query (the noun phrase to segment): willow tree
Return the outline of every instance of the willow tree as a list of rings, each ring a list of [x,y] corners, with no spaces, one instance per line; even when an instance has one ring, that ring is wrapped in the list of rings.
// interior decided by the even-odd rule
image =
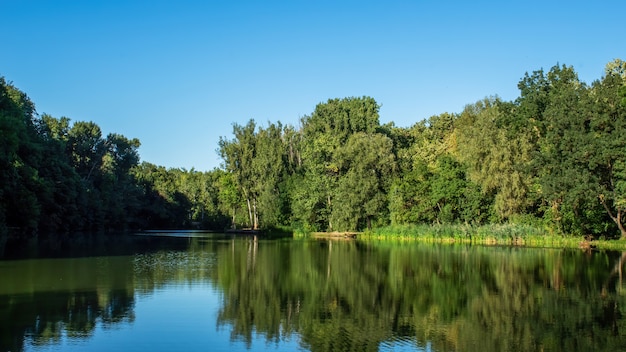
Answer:
[[[525,128],[518,128],[514,122],[508,120],[507,112],[499,98],[487,98],[470,105],[466,106],[456,123],[458,146],[456,153],[461,161],[465,163],[468,167],[469,178],[479,185],[485,197],[491,194],[494,195],[494,210],[500,219],[506,219],[517,214],[522,214],[530,204],[529,193],[532,186],[532,180],[526,172],[527,166],[531,159],[532,145],[529,140],[529,131]]]
[[[389,203],[391,221],[398,224],[409,223],[448,223],[461,222],[482,223],[489,213],[482,198],[477,186],[466,177],[466,165],[459,162],[457,154],[459,133],[456,128],[457,114],[443,113],[418,123],[408,129],[410,143],[398,151],[402,169],[395,178],[389,193]]]

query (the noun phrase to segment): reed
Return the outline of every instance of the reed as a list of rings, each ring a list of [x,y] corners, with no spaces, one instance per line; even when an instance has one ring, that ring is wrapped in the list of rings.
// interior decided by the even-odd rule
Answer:
[[[395,225],[369,230],[358,235],[359,239],[369,241],[414,241],[434,243],[465,243],[489,245],[508,245],[538,247],[553,247],[582,248],[589,249],[593,248],[617,250],[626,250],[626,240],[601,240],[587,241],[581,236],[570,236],[558,234],[535,226],[523,224],[495,224],[476,226],[460,224],[461,225]]]

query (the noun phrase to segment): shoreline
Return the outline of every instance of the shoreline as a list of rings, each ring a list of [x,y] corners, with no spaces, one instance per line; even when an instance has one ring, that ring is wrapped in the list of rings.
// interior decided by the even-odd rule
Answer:
[[[626,239],[590,239],[580,235],[562,235],[543,230],[539,228],[527,225],[517,225],[502,224],[498,225],[487,225],[475,227],[464,225],[419,225],[393,226],[361,232],[352,231],[342,232],[312,232],[301,236],[320,239],[350,239],[369,242],[393,242],[408,243],[412,242],[446,244],[468,244],[488,246],[507,246],[537,248],[566,248],[588,250],[611,250],[626,251]]]

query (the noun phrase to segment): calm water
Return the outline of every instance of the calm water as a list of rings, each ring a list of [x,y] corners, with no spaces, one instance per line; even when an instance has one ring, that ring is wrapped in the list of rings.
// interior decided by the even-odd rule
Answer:
[[[273,351],[277,350],[326,351],[626,351],[626,287],[622,281],[622,253],[573,250],[454,246],[373,244],[352,241],[290,240],[260,241],[217,235],[175,233],[168,235],[117,236],[112,242],[94,238],[54,245],[16,246],[8,243],[0,253],[0,351],[234,351]]]

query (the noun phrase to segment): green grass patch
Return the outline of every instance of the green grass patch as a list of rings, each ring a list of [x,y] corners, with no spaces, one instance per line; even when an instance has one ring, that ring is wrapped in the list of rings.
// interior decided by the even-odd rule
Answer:
[[[569,236],[557,234],[535,226],[522,224],[491,224],[482,226],[462,225],[411,225],[391,226],[374,229],[359,234],[358,238],[367,241],[416,241],[434,243],[464,243],[490,245],[511,245],[537,247],[597,248],[601,249],[626,250],[626,240],[595,240],[587,243],[582,236]]]

